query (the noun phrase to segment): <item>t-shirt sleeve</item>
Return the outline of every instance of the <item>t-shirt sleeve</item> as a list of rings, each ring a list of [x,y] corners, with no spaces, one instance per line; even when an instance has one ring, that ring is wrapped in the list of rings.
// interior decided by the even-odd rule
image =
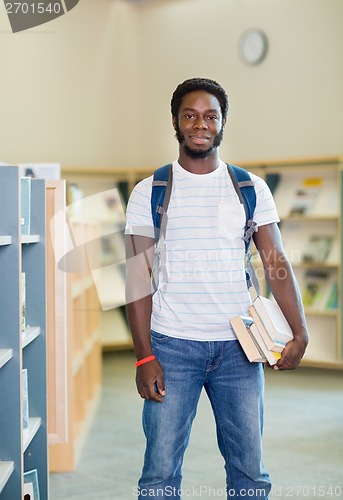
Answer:
[[[154,228],[151,211],[152,176],[138,183],[133,190],[129,199],[126,212],[126,219],[125,234],[129,234],[154,238]]]
[[[273,196],[268,186],[264,180],[254,174],[249,173],[251,177],[255,184],[256,200],[256,206],[254,216],[254,220],[258,226],[262,226],[268,224],[280,221],[275,204]]]

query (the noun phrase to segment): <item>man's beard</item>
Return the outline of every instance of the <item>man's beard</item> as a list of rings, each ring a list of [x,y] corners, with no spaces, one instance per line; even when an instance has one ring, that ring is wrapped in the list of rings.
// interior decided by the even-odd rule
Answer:
[[[184,137],[179,128],[177,123],[175,127],[176,132],[175,136],[181,146],[186,154],[188,156],[193,159],[205,159],[209,157],[215,150],[221,144],[223,137],[224,126],[223,125],[220,131],[215,138],[211,147],[206,150],[197,149],[193,149],[186,145],[185,142]]]

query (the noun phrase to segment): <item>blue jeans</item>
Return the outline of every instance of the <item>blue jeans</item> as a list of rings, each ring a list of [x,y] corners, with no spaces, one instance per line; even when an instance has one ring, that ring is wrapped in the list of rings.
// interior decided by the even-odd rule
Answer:
[[[227,490],[227,498],[241,498],[245,495],[249,499],[267,499],[271,486],[269,476],[262,464],[262,446],[264,375],[261,363],[250,363],[243,352],[238,341],[197,341],[177,339],[151,331],[151,336],[153,352],[163,368],[166,394],[162,403],[145,400],[143,412],[143,427],[147,441],[143,470],[138,485],[138,498],[164,498],[181,499],[182,462],[189,440],[192,423],[195,416],[200,393],[204,387],[211,403],[216,423],[218,445],[225,462]]]

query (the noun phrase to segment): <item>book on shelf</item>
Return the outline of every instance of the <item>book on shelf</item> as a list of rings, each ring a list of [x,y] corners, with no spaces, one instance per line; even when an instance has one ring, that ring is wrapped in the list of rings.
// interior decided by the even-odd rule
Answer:
[[[57,180],[61,178],[61,165],[58,163],[20,163],[19,165],[20,171],[22,176],[50,180]]]
[[[337,309],[338,305],[338,290],[336,274],[326,269],[318,269],[316,268],[307,270],[305,274],[304,283],[302,289],[302,297],[304,306],[311,308],[320,310],[331,309]]]
[[[338,284],[336,279],[332,283],[331,288],[329,293],[325,304],[325,308],[326,310],[331,309],[338,309]]]
[[[290,207],[289,216],[304,216],[309,215],[317,198],[323,182],[323,179],[320,177],[312,177],[303,179],[302,184],[295,192]]]
[[[310,236],[305,249],[302,255],[302,261],[305,263],[322,263],[327,260],[332,248],[334,242],[335,236],[327,235],[314,234]]]
[[[30,495],[30,496],[29,500],[40,500],[40,495],[38,477],[38,473],[37,469],[35,469],[24,472],[24,494],[26,495]]]
[[[23,500],[32,500],[34,499],[34,495],[33,484],[31,483],[24,483],[23,492]]]
[[[21,234],[28,235],[30,234],[30,227],[31,205],[31,177],[21,177]]]
[[[307,307],[319,307],[322,301],[324,291],[327,285],[329,277],[329,273],[327,270],[317,269],[310,269],[306,271],[304,281],[304,286],[302,291],[302,295],[303,305]]]

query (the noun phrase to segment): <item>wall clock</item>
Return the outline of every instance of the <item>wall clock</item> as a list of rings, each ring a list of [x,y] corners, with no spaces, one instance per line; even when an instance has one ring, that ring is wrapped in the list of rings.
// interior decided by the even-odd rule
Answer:
[[[268,46],[268,42],[267,38],[265,34],[262,30],[255,28],[251,28],[244,32],[240,40],[239,45],[239,52],[240,56],[244,63],[251,65],[255,65],[261,63],[265,57],[267,52]]]

